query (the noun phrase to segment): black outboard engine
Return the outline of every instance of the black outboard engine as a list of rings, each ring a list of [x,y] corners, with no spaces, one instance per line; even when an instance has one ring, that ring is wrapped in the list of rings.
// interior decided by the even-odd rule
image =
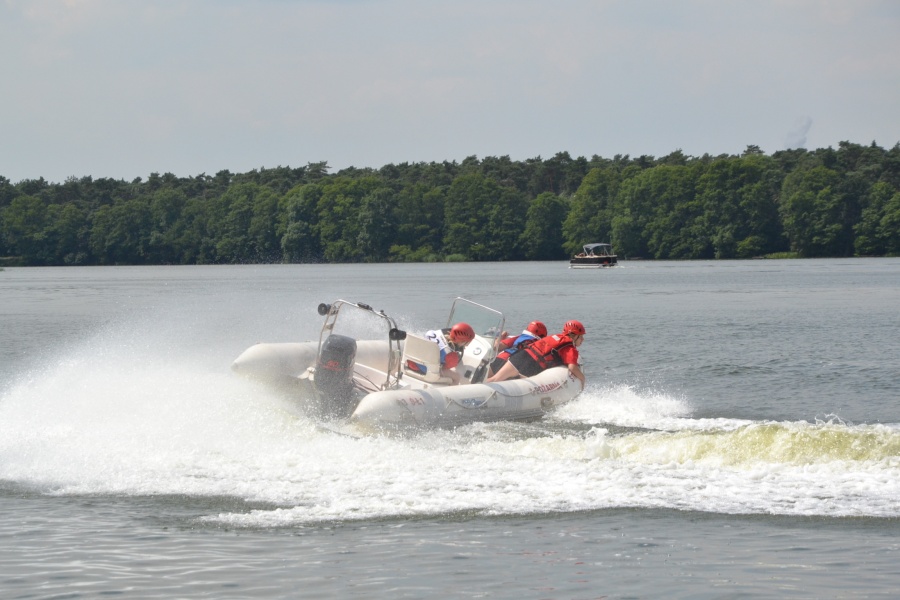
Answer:
[[[357,346],[356,340],[350,337],[336,334],[332,334],[326,338],[321,348],[316,367],[314,379],[319,398],[319,406],[322,416],[348,418],[355,408],[358,400],[355,395],[352,378]]]

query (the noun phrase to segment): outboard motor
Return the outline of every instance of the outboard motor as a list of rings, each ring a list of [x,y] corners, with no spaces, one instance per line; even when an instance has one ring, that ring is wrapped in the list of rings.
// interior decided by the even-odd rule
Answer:
[[[335,417],[349,417],[356,406],[358,400],[355,396],[352,378],[357,346],[356,340],[350,337],[336,334],[332,334],[326,338],[322,346],[317,361],[314,379],[315,385],[319,398],[320,409],[324,416]]]

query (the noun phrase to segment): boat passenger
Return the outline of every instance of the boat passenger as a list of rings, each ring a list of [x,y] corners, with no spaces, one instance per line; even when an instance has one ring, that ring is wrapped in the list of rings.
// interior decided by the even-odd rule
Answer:
[[[522,348],[538,339],[545,338],[548,332],[545,325],[539,321],[532,321],[520,335],[507,337],[499,341],[499,348],[501,349],[497,356],[491,363],[489,369],[489,376],[499,371],[508,359]]]
[[[497,373],[487,379],[488,383],[502,381],[520,376],[529,377],[555,366],[566,365],[573,376],[580,380],[583,388],[585,384],[585,377],[578,363],[578,347],[582,343],[586,332],[584,326],[578,320],[571,320],[565,324],[562,333],[542,338],[525,347],[523,351],[515,354],[503,365]]]
[[[465,347],[474,339],[475,335],[473,328],[468,323],[460,322],[449,328],[426,331],[425,338],[438,344],[440,350],[441,376],[450,378],[453,385],[458,385],[460,381],[460,374],[454,369],[460,362]]]

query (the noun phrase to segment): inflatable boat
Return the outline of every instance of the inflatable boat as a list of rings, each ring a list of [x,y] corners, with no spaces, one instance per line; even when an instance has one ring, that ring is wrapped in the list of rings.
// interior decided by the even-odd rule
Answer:
[[[248,348],[232,363],[232,370],[240,375],[290,390],[315,416],[326,418],[346,418],[365,429],[402,428],[420,426],[450,427],[480,421],[539,419],[548,411],[575,398],[581,391],[581,382],[564,367],[550,368],[532,377],[484,384],[489,364],[496,355],[505,322],[503,313],[463,298],[455,298],[446,326],[463,321],[473,327],[476,336],[465,348],[455,369],[461,383],[457,385],[441,372],[439,347],[436,343],[398,328],[394,319],[364,303],[338,300],[330,304],[320,304],[317,311],[325,318],[319,340],[297,343],[260,343]]]

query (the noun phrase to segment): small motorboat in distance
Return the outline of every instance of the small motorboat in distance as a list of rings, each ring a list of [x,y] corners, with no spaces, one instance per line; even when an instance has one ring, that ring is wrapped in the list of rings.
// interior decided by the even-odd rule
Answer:
[[[413,426],[456,426],[480,421],[539,420],[546,412],[575,398],[582,391],[582,383],[564,367],[553,367],[531,377],[484,384],[488,366],[495,357],[505,322],[503,313],[462,298],[455,298],[446,327],[459,322],[469,323],[476,335],[465,348],[455,370],[461,380],[458,386],[441,373],[439,345],[422,337],[399,329],[394,319],[364,303],[340,300],[318,306],[318,313],[326,318],[318,341],[294,343],[259,343],[245,350],[232,364],[232,370],[241,375],[284,389],[315,417],[349,420],[364,429],[375,430]]]
[[[611,245],[606,243],[592,243],[583,245],[583,251],[570,259],[570,268],[598,268],[615,266],[617,263],[617,255],[613,253]]]

